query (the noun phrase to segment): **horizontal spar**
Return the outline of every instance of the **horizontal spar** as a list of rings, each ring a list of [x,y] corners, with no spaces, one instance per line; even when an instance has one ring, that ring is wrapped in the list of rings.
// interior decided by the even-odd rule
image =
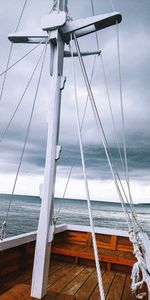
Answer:
[[[43,21],[44,25],[42,28],[42,30],[38,28],[31,32],[30,33],[26,32],[19,32],[11,34],[8,37],[9,40],[14,43],[46,43],[46,39],[50,37],[49,36],[48,32],[51,32],[53,36],[53,32],[58,29],[61,35],[63,40],[67,43],[69,43],[71,34],[75,33],[76,37],[81,37],[83,36],[105,28],[116,24],[121,22],[122,18],[121,14],[118,12],[112,12],[114,13],[105,14],[94,16],[88,18],[75,20],[76,21],[66,21],[65,25],[59,26],[64,23],[64,19],[62,23],[58,22],[58,20],[59,14],[54,15],[53,18],[53,23],[51,20],[51,15],[47,16],[45,16],[45,22]],[[56,20],[57,28],[56,26],[54,30],[54,18],[55,16]]]

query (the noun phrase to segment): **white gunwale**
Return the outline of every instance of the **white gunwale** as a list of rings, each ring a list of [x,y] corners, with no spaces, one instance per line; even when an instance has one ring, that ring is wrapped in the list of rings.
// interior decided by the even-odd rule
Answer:
[[[33,231],[28,233],[17,235],[18,236],[9,237],[4,240],[0,242],[0,251],[2,251],[15,247],[31,242],[36,240],[37,232],[38,231]],[[60,224],[62,225],[57,225],[55,228],[55,234],[58,233],[68,230],[72,231],[87,232],[91,232],[91,230],[90,226],[73,225],[69,224]],[[95,227],[95,233],[109,235],[113,235],[125,237],[129,237],[129,235],[127,231],[122,230],[114,229],[99,227]]]

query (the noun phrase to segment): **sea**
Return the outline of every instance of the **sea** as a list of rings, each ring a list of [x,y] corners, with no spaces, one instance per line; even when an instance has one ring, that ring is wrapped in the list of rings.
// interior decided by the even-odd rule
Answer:
[[[32,196],[14,195],[12,201],[9,212],[7,222],[7,237],[10,237],[29,232],[37,230],[39,215],[40,211],[41,201],[40,197]],[[87,203],[85,200],[73,199],[68,199],[54,198],[54,216],[57,220],[57,224],[66,224],[85,225],[89,225],[89,218],[88,214]],[[111,228],[123,230],[128,230],[126,220],[120,204],[121,203],[102,201],[91,201],[92,211],[95,226],[100,227]],[[135,204],[137,215],[143,230],[147,232],[150,237],[150,204]],[[7,194],[0,194],[0,226],[6,218],[11,196]]]

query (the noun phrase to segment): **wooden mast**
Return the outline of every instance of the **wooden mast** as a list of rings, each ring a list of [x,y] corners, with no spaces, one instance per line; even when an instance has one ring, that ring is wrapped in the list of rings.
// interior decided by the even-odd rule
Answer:
[[[57,28],[48,34],[50,34],[50,100],[49,107],[50,105],[50,110],[48,130],[46,157],[43,190],[41,209],[38,228],[33,269],[32,282],[31,296],[37,298],[42,298],[46,294],[47,290],[47,285],[49,265],[51,241],[53,240],[54,228],[52,219],[53,209],[54,188],[55,184],[56,162],[57,156],[56,158],[58,140],[59,132],[60,108],[61,102],[61,91],[64,85],[64,79],[62,76],[63,70],[64,48],[64,42],[61,37]],[[67,11],[67,0],[59,0],[57,5],[57,9]]]

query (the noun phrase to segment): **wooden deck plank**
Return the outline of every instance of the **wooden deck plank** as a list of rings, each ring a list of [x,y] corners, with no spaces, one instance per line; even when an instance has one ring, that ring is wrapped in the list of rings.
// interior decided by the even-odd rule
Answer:
[[[124,289],[122,300],[126,300],[126,299],[130,300],[134,300],[137,298],[132,294],[131,287],[131,276],[129,275],[127,275],[126,278]]]
[[[62,291],[63,294],[74,295],[75,295],[75,294],[87,279],[94,271],[94,268],[92,267],[86,267],[83,271],[79,273],[79,275],[74,278]]]
[[[105,296],[107,296],[110,286],[115,275],[115,272],[108,271],[104,271],[106,272],[104,273],[102,278],[103,280],[103,284]],[[95,289],[91,295],[89,299],[90,300],[98,300],[100,299],[99,290],[98,283]]]
[[[61,267],[63,268],[58,269],[53,273],[50,272],[49,274],[48,281],[48,287],[50,287],[54,282],[55,284],[55,281],[59,280],[63,277],[64,277],[66,273],[67,273],[71,270],[75,268],[75,265],[71,263],[66,263]]]
[[[97,274],[95,270],[89,277],[86,281],[81,287],[76,294],[76,299],[82,299],[84,300],[88,299],[95,288],[97,284]]]
[[[86,268],[83,266],[78,265],[74,265],[74,266],[71,270],[67,272],[64,270],[65,271],[61,277],[60,279],[59,274],[57,277],[55,281],[56,282],[50,283],[50,280],[49,283],[48,290],[51,291],[59,292],[71,281],[81,272]]]
[[[67,263],[60,261],[56,262],[58,261],[52,261],[51,263],[50,261],[49,274],[49,275],[57,271],[58,270],[59,270],[67,265]]]
[[[75,296],[64,294],[63,296],[61,293],[51,292],[53,291],[48,291],[47,296],[44,297],[44,300],[76,300],[76,297]],[[82,300],[81,298],[80,300]]]
[[[17,285],[8,291],[6,292],[2,295],[0,297],[1,300],[25,300],[34,299],[30,297],[30,292],[31,288],[30,285],[23,284],[19,284]]]
[[[1,280],[0,289],[0,295],[9,289],[16,285],[20,283],[28,283],[28,285],[31,281],[32,271],[30,267],[29,270],[26,271],[22,273],[23,272],[12,273],[5,277]],[[64,262],[60,262],[52,261],[50,265],[50,269],[49,274],[51,274],[55,272],[65,266],[66,266],[66,263]]]
[[[11,274],[5,278],[1,280],[0,289],[0,295],[4,293],[6,291],[19,283],[21,283],[30,282],[31,280],[32,273],[30,269],[29,271],[27,271],[23,273]]]
[[[115,275],[111,285],[110,289],[106,298],[106,300],[117,300],[122,299],[122,296],[125,282],[126,274],[120,273],[116,273],[116,275]]]
[[[96,274],[95,267],[92,267],[63,262],[51,262],[48,293],[44,298],[44,300],[100,300]],[[106,300],[136,300],[135,296],[133,296],[131,292],[130,287],[131,282],[130,275],[122,273],[110,271],[106,270],[108,271],[103,271],[103,282]],[[19,278],[19,284],[6,291],[0,295],[0,300],[38,300],[30,297],[30,292],[31,288],[30,284],[27,284],[27,279],[22,277],[22,280],[25,280],[26,283],[21,283]],[[30,273],[30,279],[31,277],[31,271]]]

